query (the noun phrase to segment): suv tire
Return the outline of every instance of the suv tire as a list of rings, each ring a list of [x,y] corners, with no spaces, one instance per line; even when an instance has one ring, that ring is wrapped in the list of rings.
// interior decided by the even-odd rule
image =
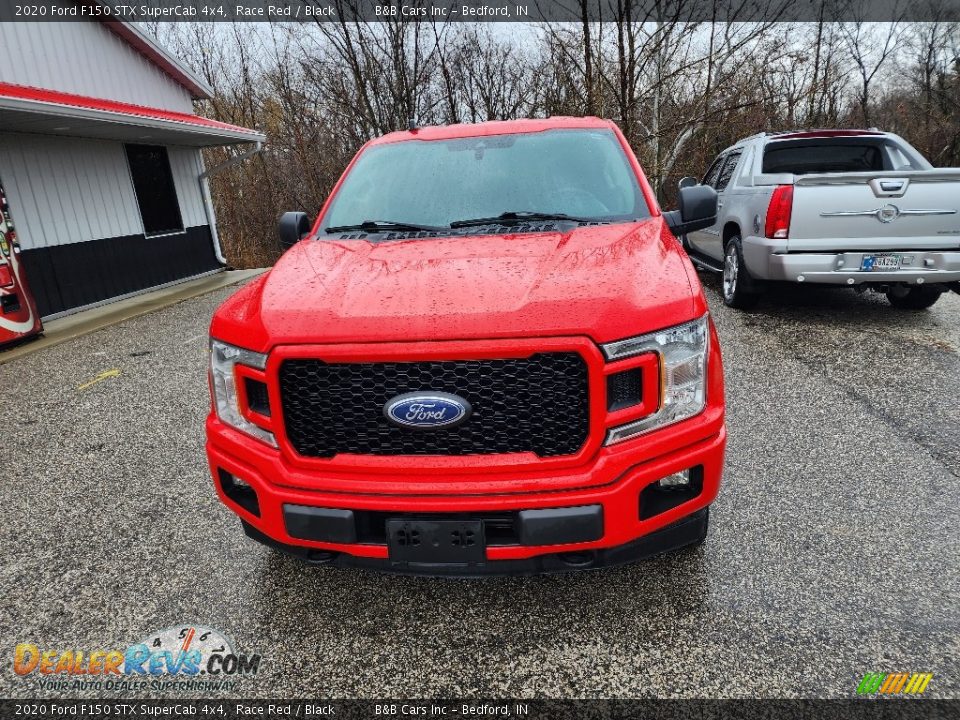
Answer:
[[[942,290],[937,288],[923,287],[913,287],[909,288],[898,288],[887,292],[886,295],[889,301],[892,306],[899,309],[920,310],[928,308],[935,304],[942,294]]]
[[[756,305],[759,298],[756,282],[750,275],[743,258],[742,245],[739,236],[733,236],[727,242],[725,247],[721,288],[724,302],[727,306],[738,309],[749,309]]]

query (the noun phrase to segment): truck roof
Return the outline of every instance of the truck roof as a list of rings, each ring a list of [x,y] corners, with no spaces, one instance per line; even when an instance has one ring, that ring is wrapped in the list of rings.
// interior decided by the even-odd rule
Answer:
[[[747,141],[762,138],[773,140],[838,137],[877,136],[890,135],[875,128],[869,129],[808,129],[767,132],[761,132],[738,141],[732,147]]]
[[[758,133],[741,139],[722,150],[721,154],[729,151],[749,141],[764,139],[768,141],[776,141],[800,139],[832,138],[839,137],[873,137],[892,136],[891,133],[881,131],[876,128],[868,129],[811,129],[776,131],[771,132],[767,131]]]
[[[540,119],[525,119],[456,124],[437,126],[425,126],[412,130],[396,131],[372,140],[369,144],[374,145],[411,140],[440,140],[487,136],[504,134],[533,133],[556,129],[607,129],[615,127],[614,122],[594,117],[576,117],[558,116]]]
[[[769,133],[769,136],[778,139],[810,138],[829,137],[881,136],[887,134],[874,128],[875,129],[823,129],[803,130],[785,131]]]

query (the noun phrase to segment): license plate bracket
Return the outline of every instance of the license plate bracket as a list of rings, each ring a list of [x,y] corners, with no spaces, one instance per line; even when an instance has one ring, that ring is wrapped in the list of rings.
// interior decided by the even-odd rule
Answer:
[[[396,562],[428,564],[478,564],[486,561],[485,551],[486,547],[482,520],[387,519],[386,526],[388,551],[390,560]]]
[[[900,269],[902,264],[902,255],[894,253],[876,253],[862,256],[861,271],[874,272],[895,271]]]

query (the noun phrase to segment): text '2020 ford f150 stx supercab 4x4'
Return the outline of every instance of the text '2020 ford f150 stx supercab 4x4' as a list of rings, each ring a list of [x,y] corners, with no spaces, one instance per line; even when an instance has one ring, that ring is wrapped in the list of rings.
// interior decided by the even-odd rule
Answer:
[[[687,234],[686,245],[695,263],[723,271],[723,298],[728,305],[744,309],[754,303],[767,280],[840,286],[884,292],[895,307],[919,310],[930,306],[949,288],[960,290],[960,168],[935,168],[901,137],[874,130],[813,130],[755,135],[721,152],[701,181],[717,190],[720,200],[717,221],[713,226]],[[681,185],[696,185],[696,180],[685,178]]]
[[[701,541],[721,479],[725,442],[723,378],[719,345],[698,278],[675,236],[714,222],[717,194],[703,187],[682,191],[679,210],[662,213],[633,153],[615,124],[593,118],[555,118],[430,128],[393,133],[368,143],[351,162],[312,227],[303,213],[286,213],[280,223],[281,239],[289,248],[273,269],[229,298],[212,319],[210,381],[214,405],[207,421],[207,452],[217,491],[251,537],[317,563],[350,564],[405,572],[464,574],[545,571],[611,565]]]

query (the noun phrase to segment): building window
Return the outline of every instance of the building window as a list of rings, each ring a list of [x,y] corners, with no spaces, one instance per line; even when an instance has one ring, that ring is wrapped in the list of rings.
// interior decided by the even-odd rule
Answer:
[[[126,145],[125,148],[146,236],[182,231],[184,230],[177,196],[166,148],[162,146],[142,145]]]

